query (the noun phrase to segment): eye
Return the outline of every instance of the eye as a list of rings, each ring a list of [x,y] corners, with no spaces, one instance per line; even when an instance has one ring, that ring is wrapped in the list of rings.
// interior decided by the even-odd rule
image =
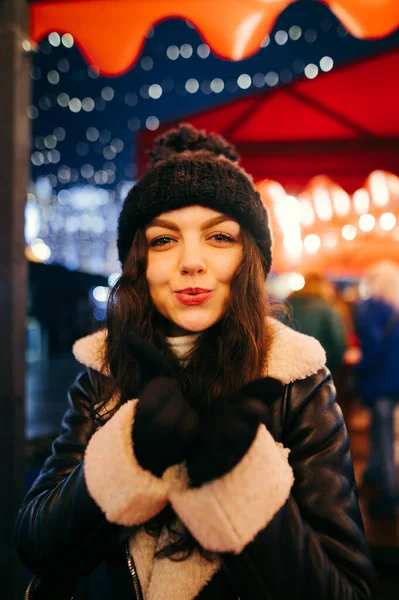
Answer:
[[[226,243],[230,243],[235,242],[235,239],[232,237],[226,234],[222,233],[216,233],[211,236],[211,239],[214,239],[217,243],[221,244]]]
[[[169,245],[172,240],[173,242],[173,239],[167,236],[161,236],[157,238],[156,238],[149,243],[150,248],[151,247],[160,247]]]

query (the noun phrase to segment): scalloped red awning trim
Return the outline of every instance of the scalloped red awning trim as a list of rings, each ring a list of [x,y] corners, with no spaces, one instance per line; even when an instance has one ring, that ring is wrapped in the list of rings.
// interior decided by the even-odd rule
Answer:
[[[153,0],[64,0],[60,2],[54,1],[33,2],[30,6],[30,39],[36,43],[52,31],[71,34],[89,64],[96,67],[103,75],[112,76],[120,75],[130,69],[139,57],[148,31],[158,22],[172,17],[186,19],[194,25],[204,40],[218,56],[232,60],[242,60],[257,52],[263,39],[271,30],[279,14],[295,0],[230,0],[217,3],[213,0]],[[324,0],[329,7],[353,35],[363,38],[382,37],[391,33],[399,26],[399,0]]]

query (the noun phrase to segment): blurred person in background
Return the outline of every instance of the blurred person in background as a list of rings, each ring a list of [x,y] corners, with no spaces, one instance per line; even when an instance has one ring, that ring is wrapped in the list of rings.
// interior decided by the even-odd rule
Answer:
[[[359,393],[362,401],[371,409],[371,451],[364,475],[364,483],[376,485],[380,488],[380,497],[369,504],[370,512],[376,515],[380,514],[395,517],[399,506],[398,480],[394,452],[394,413],[399,401],[399,266],[388,261],[383,261],[371,266],[364,283],[366,298],[359,303],[356,312],[356,327],[361,347],[362,357],[357,367]]]
[[[327,359],[327,366],[334,375],[341,363],[346,347],[345,331],[343,321],[334,306],[335,298],[335,288],[331,281],[318,273],[310,273],[305,278],[305,284],[303,288],[290,294],[286,301],[292,310],[292,319],[290,325],[302,333],[316,338],[326,351]]]

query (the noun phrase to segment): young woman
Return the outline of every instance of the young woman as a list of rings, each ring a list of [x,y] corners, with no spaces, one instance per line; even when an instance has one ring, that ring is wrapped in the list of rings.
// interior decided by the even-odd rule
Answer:
[[[69,392],[69,406],[52,453],[22,505],[16,525],[17,547],[24,562],[35,574],[27,597],[84,600],[214,600],[218,599],[370,600],[375,576],[364,537],[346,429],[320,343],[273,320],[265,294],[265,281],[271,266],[271,241],[267,213],[250,177],[236,164],[236,151],[221,138],[183,126],[158,139],[149,169],[128,194],[119,220],[118,247],[123,273],[110,294],[106,328],[75,343],[74,356],[86,367]]]

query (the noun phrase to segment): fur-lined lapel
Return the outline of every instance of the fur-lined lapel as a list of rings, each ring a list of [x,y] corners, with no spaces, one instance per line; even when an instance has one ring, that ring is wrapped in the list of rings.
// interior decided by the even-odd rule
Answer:
[[[284,385],[299,379],[303,379],[315,373],[326,364],[325,351],[316,339],[295,331],[270,317],[268,323],[272,338],[267,364],[264,375],[279,379]],[[107,369],[103,367],[106,331],[105,329],[80,339],[73,345],[73,353],[78,362],[97,371],[108,374]]]
[[[221,560],[217,557],[210,562],[200,556],[198,552],[194,552],[188,559],[178,562],[166,558],[154,560],[154,554],[166,546],[169,542],[167,529],[163,530],[158,540],[146,533],[143,526],[129,540],[129,549],[134,558],[136,568],[145,600],[193,600],[210,581],[215,574],[221,567]]]

